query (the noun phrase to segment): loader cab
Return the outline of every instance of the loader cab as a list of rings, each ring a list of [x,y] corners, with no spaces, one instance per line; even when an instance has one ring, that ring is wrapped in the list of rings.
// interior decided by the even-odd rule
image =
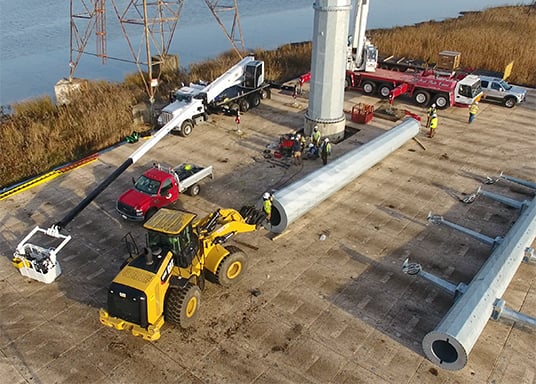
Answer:
[[[172,251],[177,265],[182,268],[186,268],[190,266],[199,248],[199,241],[192,224],[197,215],[186,212],[178,211],[162,208],[156,213],[144,224],[144,228],[148,230],[146,237],[147,248],[154,250],[161,249],[162,255]]]
[[[244,87],[253,89],[261,86],[264,82],[264,62],[259,60],[255,60],[248,63],[245,72],[245,76]]]

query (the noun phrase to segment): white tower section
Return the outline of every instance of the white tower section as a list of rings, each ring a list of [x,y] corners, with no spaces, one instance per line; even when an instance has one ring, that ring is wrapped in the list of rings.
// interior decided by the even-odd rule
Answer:
[[[308,110],[305,116],[305,122],[304,131],[306,135],[310,135],[315,125],[319,127],[323,137],[327,137],[336,142],[344,139],[344,134],[346,118],[343,110],[345,73],[347,57],[347,46],[350,10],[351,10],[351,0],[316,0],[313,5],[314,11],[314,17],[310,90]]]

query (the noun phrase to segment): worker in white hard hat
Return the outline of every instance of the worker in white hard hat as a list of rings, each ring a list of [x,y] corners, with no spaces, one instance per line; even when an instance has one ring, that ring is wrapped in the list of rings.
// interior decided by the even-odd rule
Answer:
[[[269,192],[265,192],[263,195],[263,210],[266,216],[266,219],[269,223],[271,219],[272,208],[272,204],[273,196]]]
[[[430,119],[429,128],[429,137],[432,138],[434,137],[437,127],[438,123],[438,119],[437,114],[433,114]]]
[[[298,166],[302,165],[302,152],[300,140],[300,136],[299,135],[294,138],[292,148],[292,156],[294,165]]]
[[[437,114],[437,110],[436,105],[434,102],[428,109],[427,113],[427,117],[426,128],[429,128],[431,119],[434,114]]]
[[[329,142],[329,138],[326,137],[322,143],[320,147],[320,157],[322,158],[323,164],[324,165],[328,164],[327,163],[328,156],[332,155],[331,154],[331,143]]]

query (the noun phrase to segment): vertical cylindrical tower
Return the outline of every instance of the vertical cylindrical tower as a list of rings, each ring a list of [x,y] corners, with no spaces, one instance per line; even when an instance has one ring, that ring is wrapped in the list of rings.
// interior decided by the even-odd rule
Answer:
[[[310,92],[308,110],[305,116],[305,122],[304,131],[306,135],[310,135],[314,126],[318,126],[323,137],[327,137],[336,142],[343,139],[346,119],[343,109],[344,97],[344,88],[349,20],[351,5],[351,0],[316,0],[313,5],[314,13]]]

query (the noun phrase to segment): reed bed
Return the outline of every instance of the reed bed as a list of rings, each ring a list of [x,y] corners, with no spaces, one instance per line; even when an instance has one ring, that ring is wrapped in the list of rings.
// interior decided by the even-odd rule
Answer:
[[[124,140],[134,129],[132,107],[140,102],[148,102],[140,74],[133,74],[126,77],[123,83],[89,82],[88,89],[74,97],[68,105],[59,106],[49,97],[42,97],[12,105],[13,113],[1,116],[0,125],[0,187],[4,187],[54,168],[64,163],[78,159]],[[514,83],[536,87],[536,5],[492,8],[481,12],[467,13],[459,17],[439,22],[432,21],[412,26],[370,31],[369,36],[380,52],[435,62],[440,51],[447,50],[461,52],[462,66],[498,71],[502,71],[507,64],[514,60],[513,72],[509,80]],[[257,49],[252,52],[257,59],[264,60],[266,79],[276,82],[284,82],[308,71],[311,63],[311,42],[288,44],[271,51]],[[231,51],[211,60],[194,64],[187,69],[162,74],[156,102],[165,104],[171,90],[181,84],[199,80],[212,81],[237,62],[237,54]]]

